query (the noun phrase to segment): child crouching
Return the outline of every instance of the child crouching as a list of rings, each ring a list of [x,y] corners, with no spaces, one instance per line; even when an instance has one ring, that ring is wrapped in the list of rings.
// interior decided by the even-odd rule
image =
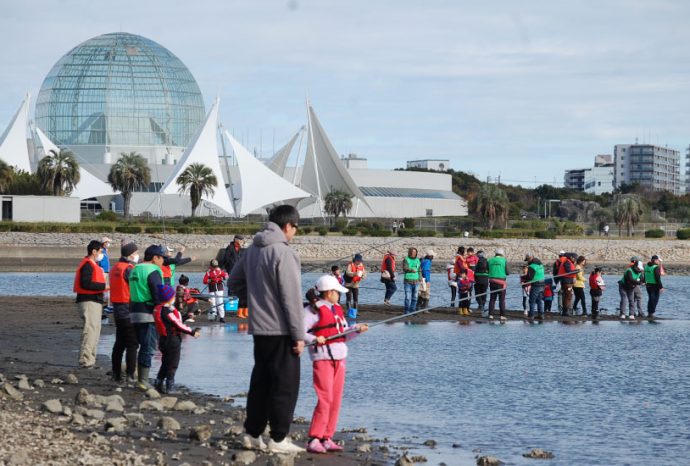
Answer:
[[[175,374],[179,364],[181,345],[181,334],[185,333],[198,338],[200,334],[200,328],[193,329],[183,324],[180,313],[173,305],[175,298],[175,291],[170,285],[158,285],[158,293],[163,304],[157,305],[154,309],[153,315],[156,328],[159,335],[159,348],[162,354],[162,362],[155,383],[155,388],[161,393],[173,393]]]
[[[317,342],[309,351],[313,364],[313,383],[318,399],[313,415],[309,431],[309,439],[306,450],[313,453],[325,453],[329,451],[341,451],[342,447],[335,443],[332,439],[336,429],[344,388],[347,351],[346,340],[354,337],[355,333],[339,338],[327,341],[328,337],[335,336],[349,329],[342,309],[338,304],[339,293],[346,293],[347,289],[340,285],[334,276],[324,275],[316,282],[316,290],[319,294],[318,300],[308,294],[307,298],[310,303],[305,309],[304,321],[306,333],[305,340],[307,344]],[[368,330],[368,325],[358,324],[352,327],[359,333]]]

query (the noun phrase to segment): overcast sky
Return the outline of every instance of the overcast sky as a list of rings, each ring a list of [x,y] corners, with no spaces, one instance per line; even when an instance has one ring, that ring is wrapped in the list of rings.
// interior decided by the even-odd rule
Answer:
[[[192,2],[67,0],[53,2],[0,0],[0,126],[9,121],[27,90],[35,97],[46,74],[59,58],[80,42],[107,32],[124,31],[145,36],[168,48],[187,65],[199,83],[208,109],[215,95],[221,97],[221,121],[252,149],[262,141],[263,156],[271,155],[274,134],[277,148],[305,123],[304,97],[308,94],[333,144],[342,155],[353,152],[369,159],[370,168],[401,168],[408,159],[449,158],[453,168],[521,184],[562,182],[563,169],[592,166],[595,154],[612,153],[614,144],[638,141],[666,145],[684,153],[690,139],[690,2],[679,0],[516,1],[300,0],[283,1],[261,0],[196,0]]]

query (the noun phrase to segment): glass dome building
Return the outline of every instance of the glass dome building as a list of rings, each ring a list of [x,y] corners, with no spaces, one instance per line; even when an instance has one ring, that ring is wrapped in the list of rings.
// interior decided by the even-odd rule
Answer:
[[[149,163],[172,165],[190,141],[205,118],[205,109],[201,92],[192,74],[176,56],[158,43],[143,37],[127,33],[109,33],[92,38],[73,48],[54,65],[44,80],[36,101],[35,122],[55,144],[74,151],[82,163],[110,165],[123,152],[138,152],[149,159]],[[106,167],[102,166],[94,172],[107,172]]]

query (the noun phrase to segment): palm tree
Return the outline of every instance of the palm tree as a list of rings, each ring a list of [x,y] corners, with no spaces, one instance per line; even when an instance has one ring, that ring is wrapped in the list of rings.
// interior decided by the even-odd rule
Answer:
[[[54,150],[50,150],[48,154],[40,160],[36,173],[44,190],[48,193],[57,196],[69,195],[80,180],[79,166],[72,152],[67,150],[61,150],[58,152]]]
[[[145,158],[136,152],[130,152],[129,154],[121,153],[121,157],[111,167],[108,177],[108,182],[115,192],[121,192],[124,203],[124,214],[125,218],[129,217],[130,202],[133,192],[137,189],[147,188],[151,180],[151,174],[150,169]]]
[[[634,227],[640,220],[643,214],[643,209],[641,201],[636,195],[626,195],[618,198],[614,207],[614,218],[618,227],[620,237],[620,232],[623,225],[626,226],[628,236],[632,236],[632,231]]]
[[[353,207],[352,196],[345,192],[336,189],[332,189],[324,198],[324,208],[326,212],[332,215],[337,219],[340,214],[346,215]]]
[[[5,161],[0,160],[0,193],[6,193],[14,177],[14,171],[13,167],[4,162]]]
[[[509,206],[508,198],[505,192],[496,185],[492,184],[483,184],[481,187],[476,199],[476,210],[483,222],[485,226],[488,230],[492,230],[496,221],[507,221]]]
[[[176,182],[180,187],[178,192],[182,194],[190,193],[192,211],[190,216],[194,217],[197,208],[201,202],[202,196],[211,197],[214,193],[215,189],[218,185],[218,181],[211,168],[201,163],[192,163],[177,177]]]

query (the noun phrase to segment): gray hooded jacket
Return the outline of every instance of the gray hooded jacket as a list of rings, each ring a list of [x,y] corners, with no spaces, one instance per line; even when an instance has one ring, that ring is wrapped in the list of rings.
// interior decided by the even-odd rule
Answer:
[[[249,334],[268,336],[290,335],[294,341],[304,340],[303,307],[301,285],[301,270],[299,258],[289,245],[285,235],[278,225],[269,221],[263,230],[254,237],[252,244],[233,268],[228,281],[229,288],[242,300],[246,299],[249,311]]]

